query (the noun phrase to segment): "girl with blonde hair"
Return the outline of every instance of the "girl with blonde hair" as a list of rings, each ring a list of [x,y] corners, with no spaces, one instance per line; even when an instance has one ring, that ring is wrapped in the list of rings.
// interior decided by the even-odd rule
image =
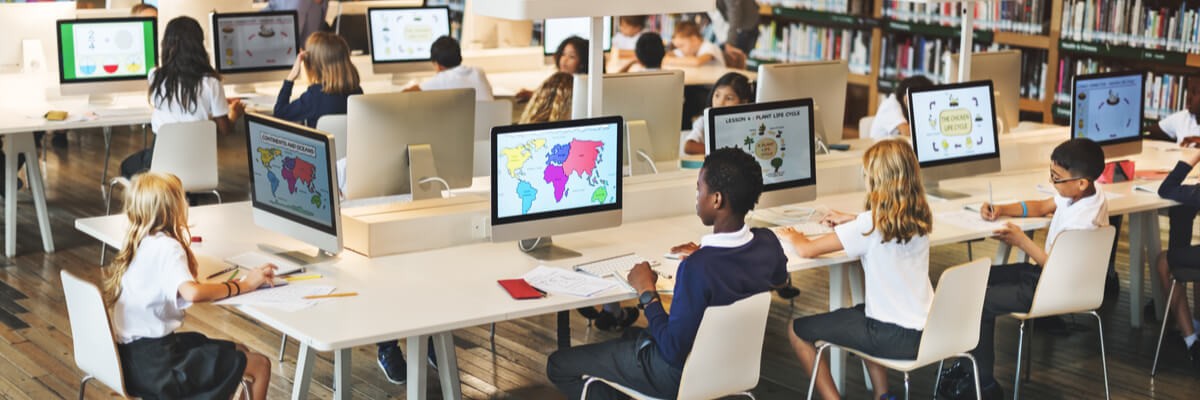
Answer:
[[[780,231],[781,238],[791,241],[798,255],[807,258],[843,250],[849,255],[861,259],[865,280],[865,305],[796,319],[789,330],[789,339],[806,372],[811,373],[816,352],[814,342],[823,341],[857,349],[873,356],[890,359],[915,359],[933,294],[928,272],[930,242],[928,237],[932,229],[932,213],[926,200],[917,160],[910,143],[899,140],[884,140],[873,145],[862,157],[867,190],[865,211],[856,215],[832,211],[821,222],[834,228],[834,233],[811,239],[793,229],[785,228]],[[874,389],[874,398],[893,398],[888,392],[886,368],[868,361],[868,368]],[[822,360],[816,386],[824,399],[837,399],[839,395],[832,378],[827,360]]]
[[[360,77],[350,58],[350,51],[345,40],[333,33],[315,32],[307,38],[305,49],[299,53],[289,75],[282,85],[275,104],[274,117],[304,124],[314,128],[321,117],[330,114],[346,114],[348,96],[364,93],[360,85]],[[307,90],[295,102],[291,100],[295,80],[299,78],[303,70],[309,83]]]
[[[211,339],[197,332],[175,332],[183,323],[184,311],[194,303],[214,301],[250,292],[273,280],[275,266],[267,265],[248,271],[242,279],[215,283],[197,282],[197,261],[189,247],[188,210],[180,180],[173,175],[146,171],[135,177],[126,197],[125,210],[129,223],[122,247],[112,264],[106,268],[103,289],[105,301],[109,308],[128,394],[143,398],[230,398],[244,379],[248,381],[252,398],[265,400],[271,374],[269,359],[234,342]]]
[[[560,121],[571,119],[572,107],[573,75],[562,72],[557,72],[546,79],[540,87],[534,92],[521,117],[519,123],[523,124]]]

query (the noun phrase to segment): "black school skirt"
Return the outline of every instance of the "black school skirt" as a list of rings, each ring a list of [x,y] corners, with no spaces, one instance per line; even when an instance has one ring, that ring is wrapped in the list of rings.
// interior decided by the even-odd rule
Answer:
[[[176,332],[161,338],[137,340],[128,344],[118,344],[118,350],[122,365],[125,384],[130,395],[147,399],[229,399],[242,381],[247,361],[244,353],[238,351],[234,343],[227,341],[210,339],[200,333],[190,332]]]

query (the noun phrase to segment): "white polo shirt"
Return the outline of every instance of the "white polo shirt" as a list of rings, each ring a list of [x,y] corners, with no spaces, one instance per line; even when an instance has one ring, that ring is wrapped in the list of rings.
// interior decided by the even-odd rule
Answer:
[[[883,139],[899,135],[900,133],[898,129],[901,124],[907,122],[907,118],[904,114],[899,101],[895,94],[891,94],[880,104],[874,119],[870,127],[869,137],[873,139]]]
[[[1066,230],[1086,230],[1099,228],[1108,224],[1107,202],[1102,190],[1098,188],[1096,194],[1081,199],[1072,203],[1071,199],[1055,194],[1054,199],[1056,209],[1050,224],[1045,245],[1045,250],[1048,254],[1052,249],[1054,241],[1060,233]]]
[[[1177,143],[1181,143],[1184,138],[1194,136],[1200,136],[1200,124],[1197,123],[1196,116],[1186,110],[1182,110],[1171,114],[1158,122],[1159,128],[1169,136],[1177,141]]]
[[[861,259],[865,277],[865,314],[869,318],[898,325],[908,329],[923,330],[932,301],[933,291],[928,272],[930,243],[927,236],[912,237],[907,243],[899,243],[896,239],[883,243],[881,231],[876,230],[867,235],[863,235],[873,229],[872,211],[865,211],[848,223],[836,226],[834,230],[847,255]]]
[[[188,268],[186,254],[180,243],[160,232],[144,238],[135,251],[132,261],[121,280],[121,293],[111,309],[113,327],[119,343],[126,344],[142,338],[160,338],[173,332],[182,325],[186,308],[190,307],[191,303],[181,298],[177,292],[183,283],[195,281]]]
[[[711,42],[705,41],[698,50],[697,56],[708,54],[713,56],[713,59],[703,66],[713,66],[726,67],[723,50],[717,45]],[[677,57],[683,57],[685,56],[681,50],[677,49],[673,51],[673,55]]]
[[[221,81],[214,77],[206,76],[200,82],[195,101],[190,109],[184,108],[176,101],[160,98],[152,93],[150,99],[153,109],[151,117],[151,124],[153,132],[158,132],[163,125],[175,123],[201,121],[229,115],[229,108]],[[148,81],[152,84],[156,70],[151,70],[148,76]]]
[[[494,99],[491,85],[483,71],[473,67],[462,65],[438,72],[434,77],[418,85],[422,91],[426,91],[471,88],[475,89],[476,97],[476,101],[490,101]]]

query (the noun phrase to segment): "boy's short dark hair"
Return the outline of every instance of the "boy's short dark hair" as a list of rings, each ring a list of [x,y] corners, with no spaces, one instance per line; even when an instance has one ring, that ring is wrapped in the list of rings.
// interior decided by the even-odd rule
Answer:
[[[1105,167],[1105,158],[1104,153],[1100,145],[1090,139],[1084,138],[1075,138],[1062,143],[1055,147],[1051,155],[1051,162],[1067,171],[1074,177],[1085,178],[1093,182],[1102,175]]]
[[[898,83],[894,94],[902,107],[902,111],[906,119],[908,114],[907,101],[907,96],[909,91],[915,89],[922,89],[934,86],[934,83],[928,78],[922,75],[915,75],[903,79]]]
[[[705,159],[703,166],[705,173],[705,182],[710,192],[721,192],[734,214],[744,215],[754,208],[763,190],[763,182],[761,165],[750,155],[740,150],[733,148],[722,148],[711,152]]]
[[[457,40],[449,36],[441,36],[435,40],[431,46],[430,50],[431,60],[445,68],[453,68],[462,64],[462,54],[460,45]]]
[[[647,19],[647,15],[632,15],[630,16],[623,16],[619,17],[619,23],[628,25],[644,29],[646,25]]]
[[[636,43],[634,52],[638,61],[644,67],[648,69],[656,69],[661,68],[663,58],[665,57],[666,52],[662,37],[658,33],[652,32],[647,32],[640,35]]]

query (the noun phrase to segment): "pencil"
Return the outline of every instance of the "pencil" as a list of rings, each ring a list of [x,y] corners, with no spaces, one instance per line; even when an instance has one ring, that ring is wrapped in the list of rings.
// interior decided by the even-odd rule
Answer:
[[[334,293],[323,295],[314,295],[304,296],[303,299],[307,300],[322,299],[326,298],[347,297],[357,296],[359,294],[356,292],[343,292],[341,293]]]
[[[282,278],[288,282],[302,281],[304,280],[319,279],[323,276],[319,274],[310,274],[308,275],[289,276]]]
[[[227,281],[231,281],[235,279],[238,275],[240,273],[240,269],[236,269],[232,275],[227,279]]]
[[[210,280],[216,277],[227,273],[238,269],[238,267],[236,266],[232,266],[225,269],[215,273],[209,275],[206,279]]]

